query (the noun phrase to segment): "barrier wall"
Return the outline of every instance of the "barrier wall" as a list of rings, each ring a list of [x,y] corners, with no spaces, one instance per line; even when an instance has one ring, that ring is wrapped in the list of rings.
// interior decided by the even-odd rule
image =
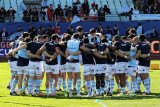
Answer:
[[[120,36],[125,35],[126,33],[126,29],[127,31],[128,27],[136,27],[140,22],[100,22],[96,21],[98,22],[79,22],[72,25],[74,29],[75,32],[76,27],[80,25],[81,26],[83,26],[84,30],[84,32],[88,32],[90,28],[97,27],[98,27],[98,24],[101,23],[103,27],[103,29],[106,29],[109,25],[112,30],[114,26],[114,25],[118,25],[118,28],[120,32]],[[42,26],[46,29],[47,29],[49,25],[53,25],[56,26],[56,24],[55,22],[45,23],[37,22],[27,23],[21,22],[19,23],[0,23],[0,30],[4,27],[6,27],[8,32],[9,32],[10,35],[12,33],[10,32],[15,32],[16,31],[18,26],[21,26],[24,31],[28,31],[29,30],[29,26],[30,24],[34,26],[35,28],[36,26],[37,31],[40,26]],[[150,22],[141,22],[143,27],[145,33],[146,32],[153,29],[152,28],[152,27],[156,27],[157,30],[160,34],[160,26],[159,28],[160,22],[158,21],[154,21]],[[70,26],[70,22],[58,22],[60,23],[56,23],[58,24],[62,27],[61,28],[62,33],[68,32],[67,31],[68,27]]]

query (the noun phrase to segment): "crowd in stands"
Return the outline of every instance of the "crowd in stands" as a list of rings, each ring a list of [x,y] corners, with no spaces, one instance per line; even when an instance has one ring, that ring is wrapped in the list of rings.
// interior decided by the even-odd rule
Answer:
[[[37,29],[32,25],[29,25],[29,29],[28,31],[30,34],[30,38],[33,40],[37,35],[41,35],[46,34],[50,37],[49,38],[54,34],[56,34],[60,36],[58,37],[62,37],[63,34],[62,34],[60,25],[57,25],[56,29],[55,26],[51,25],[50,24],[46,30],[43,26],[42,26]],[[110,40],[116,35],[118,35],[123,36],[119,34],[121,33],[120,32],[118,28],[118,25],[114,25],[114,28],[112,29],[111,30],[110,26],[106,26],[106,28],[103,28],[100,22],[98,26],[99,27],[95,27],[97,33],[102,33],[102,35],[106,35],[109,40]],[[131,34],[133,35],[136,34],[134,35],[144,34],[143,28],[140,22],[137,27],[128,27],[127,31],[126,29],[126,35],[124,36],[127,36]],[[17,30],[13,32],[10,34],[8,33],[6,28],[3,28],[1,32],[0,33],[0,40],[6,41],[4,40],[10,40],[11,35],[12,35],[18,32],[26,32],[22,30],[20,26],[18,26]],[[149,39],[154,40],[159,40],[159,34],[155,27],[153,27],[151,31],[150,29],[148,33],[150,37]],[[64,34],[67,33],[73,35],[75,33],[73,27],[71,26],[70,25],[67,31],[66,30]],[[87,37],[88,32],[85,32],[85,33]],[[22,35],[17,35],[17,37],[15,39],[19,37],[20,36]]]

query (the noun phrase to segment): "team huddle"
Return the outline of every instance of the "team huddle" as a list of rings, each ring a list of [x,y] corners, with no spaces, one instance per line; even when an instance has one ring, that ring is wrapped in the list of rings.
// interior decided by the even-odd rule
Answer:
[[[21,37],[10,44],[12,47],[7,56],[9,59],[9,64],[11,72],[10,85],[10,95],[27,95],[32,96],[39,95],[37,96],[57,97],[56,93],[60,91],[66,96],[73,97],[72,93],[75,91],[78,97],[82,97],[81,92],[83,91],[89,94],[85,97],[100,96],[104,96],[106,91],[106,96],[112,96],[115,83],[115,79],[118,87],[117,92],[121,91],[117,96],[123,96],[128,95],[135,96],[136,93],[141,93],[141,87],[140,89],[141,82],[143,82],[145,89],[144,95],[150,95],[150,78],[149,74],[150,60],[150,56],[152,53],[149,42],[145,40],[145,35],[142,34],[137,36],[136,35],[122,36],[113,36],[112,41],[108,40],[106,36],[96,32],[94,28],[90,29],[89,35],[84,35],[82,26],[78,26],[76,29],[77,32],[72,35],[64,34],[62,38],[55,34],[50,37],[46,34],[42,35],[38,35],[34,40],[31,39],[28,32],[24,32]],[[46,73],[46,94],[41,93],[40,89],[44,77],[44,73]],[[81,74],[83,72],[83,85],[81,88]],[[129,84],[128,80],[129,76],[131,80]],[[127,87],[127,95],[126,92],[125,87]],[[61,83],[63,88],[61,90]],[[81,64],[82,66],[82,72],[81,71]],[[16,90],[16,84],[18,89]],[[86,88],[86,90],[82,90]]]

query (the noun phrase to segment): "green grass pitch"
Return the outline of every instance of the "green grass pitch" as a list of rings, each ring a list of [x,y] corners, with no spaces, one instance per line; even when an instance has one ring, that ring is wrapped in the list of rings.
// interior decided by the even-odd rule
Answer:
[[[35,107],[103,107],[98,102],[94,102],[99,99],[101,103],[105,104],[106,107],[150,107],[160,107],[160,70],[150,70],[151,84],[151,90],[152,94],[147,96],[137,95],[134,97],[129,96],[121,97],[120,97],[115,94],[111,97],[101,97],[85,98],[85,94],[83,98],[77,98],[76,96],[72,98],[63,97],[63,96],[53,98],[39,97],[18,96],[10,96],[9,94],[9,90],[6,89],[6,87],[8,83],[10,75],[10,71],[9,68],[8,63],[0,63],[0,107],[26,107],[30,106]],[[42,84],[41,90],[44,90],[45,93],[45,78]],[[160,63],[160,61],[152,61],[152,63]],[[144,86],[142,84],[141,88],[143,92],[144,90]],[[115,83],[115,88],[116,90],[117,86]]]

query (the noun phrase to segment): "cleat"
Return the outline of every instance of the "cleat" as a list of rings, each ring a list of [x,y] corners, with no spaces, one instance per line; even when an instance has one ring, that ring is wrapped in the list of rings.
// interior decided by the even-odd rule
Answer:
[[[64,92],[64,96],[67,97],[68,95],[68,93],[66,92]]]
[[[50,94],[48,94],[47,97],[50,97]]]
[[[77,89],[75,88],[71,91],[73,92],[77,92]]]
[[[92,95],[90,94],[87,95],[87,96],[84,97],[92,97]]]
[[[83,87],[82,85],[81,92],[85,94],[88,92],[86,85],[84,85]]]
[[[112,93],[110,92],[108,92],[106,96],[112,96]]]
[[[58,92],[63,92],[60,88],[59,90],[55,90]]]
[[[30,97],[35,96],[29,93],[26,95]]]
[[[141,94],[143,95],[151,95],[149,93],[145,92],[143,93]]]
[[[122,90],[117,88],[115,91],[116,92],[120,92]]]
[[[19,95],[14,91],[12,94],[10,91],[10,95],[17,96]]]
[[[51,94],[50,97],[56,97],[58,96],[54,93],[55,94]]]
[[[82,95],[77,95],[77,97],[82,97]]]
[[[20,96],[25,96],[25,91],[20,90]]]
[[[38,96],[39,96],[43,97],[47,95],[43,94],[38,94]]]
[[[136,93],[137,94],[141,94],[141,90],[137,90]]]
[[[11,88],[8,84],[7,89],[9,89],[10,91]]]
[[[70,96],[68,97],[72,97],[72,93],[68,95]]]
[[[17,92],[19,91],[15,90],[16,93],[19,93]]]
[[[100,96],[104,97],[104,92],[103,94],[102,92]]]
[[[127,96],[125,94],[121,93],[119,93],[118,96]]]

